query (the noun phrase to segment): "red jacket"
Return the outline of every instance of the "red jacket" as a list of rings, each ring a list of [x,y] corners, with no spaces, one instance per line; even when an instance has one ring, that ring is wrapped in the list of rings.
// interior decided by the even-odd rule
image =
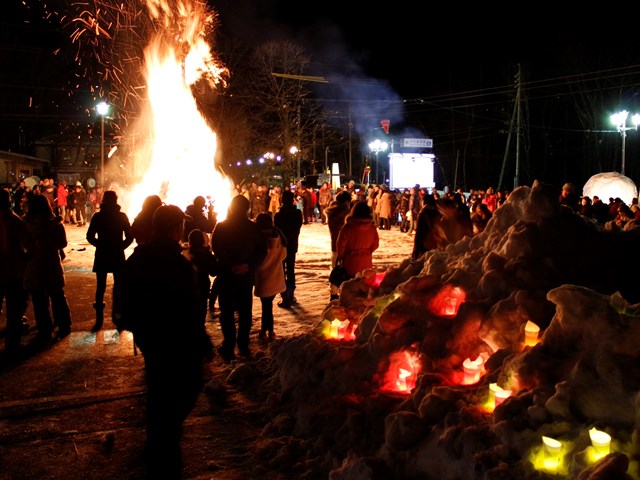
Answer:
[[[337,243],[337,258],[342,260],[344,266],[349,274],[354,276],[358,273],[373,266],[372,259],[373,252],[379,247],[379,238],[377,229],[371,219],[367,219],[347,217],[346,222],[338,234]]]
[[[67,198],[69,194],[68,190],[66,186],[62,184],[59,184],[57,188],[57,205],[60,206],[67,206]]]

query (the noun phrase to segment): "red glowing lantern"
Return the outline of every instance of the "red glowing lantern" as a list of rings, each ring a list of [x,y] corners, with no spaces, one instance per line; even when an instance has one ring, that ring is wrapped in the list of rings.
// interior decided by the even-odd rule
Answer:
[[[384,272],[376,272],[372,275],[366,277],[365,279],[365,283],[369,286],[375,288],[379,288],[386,275],[386,271]]]
[[[456,316],[460,306],[466,299],[466,292],[460,287],[446,284],[429,302],[428,308],[434,313],[441,316],[455,317]]]
[[[421,369],[421,365],[419,359],[419,355],[415,352],[405,350],[393,353],[390,357],[390,364],[385,376],[384,383],[380,389],[394,393],[409,394],[415,388],[418,375]]]

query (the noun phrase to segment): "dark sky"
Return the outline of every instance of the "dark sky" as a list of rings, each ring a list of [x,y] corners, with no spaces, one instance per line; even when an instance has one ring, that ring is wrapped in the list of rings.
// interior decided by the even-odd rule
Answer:
[[[516,64],[523,64],[532,117],[537,113],[545,122],[531,118],[531,133],[544,135],[544,142],[535,141],[544,150],[536,158],[547,158],[551,166],[561,165],[550,152],[575,155],[575,165],[582,169],[584,153],[572,148],[582,141],[584,125],[573,125],[578,116],[573,107],[560,113],[553,103],[554,96],[583,88],[571,84],[570,79],[578,75],[609,71],[614,68],[636,66],[640,71],[640,50],[635,39],[634,15],[620,6],[592,8],[584,4],[574,7],[525,2],[520,2],[509,7],[480,4],[471,8],[458,2],[442,4],[401,0],[384,3],[340,2],[333,0],[315,3],[284,0],[208,0],[219,15],[221,42],[230,37],[252,45],[275,39],[295,40],[303,44],[312,59],[311,74],[325,76],[332,83],[313,85],[316,96],[343,105],[357,97],[382,103],[366,103],[353,122],[358,134],[365,139],[387,114],[386,104],[402,105],[405,109],[399,117],[392,117],[392,128],[403,123],[405,113],[419,116],[421,132],[433,138],[443,164],[455,165],[462,143],[479,137],[494,138],[497,147],[490,157],[485,145],[477,146],[476,158],[467,163],[473,165],[489,157],[494,165],[501,163],[506,141],[505,119],[510,119],[512,107],[511,97],[503,92],[498,101],[486,95],[494,89],[513,88]],[[53,33],[54,23],[37,19],[36,5],[59,2],[69,6],[68,0],[31,0],[24,6],[20,0],[1,0],[0,5],[0,100],[3,131],[13,128],[16,121],[15,113],[30,100],[23,85],[37,84],[40,90],[57,89],[63,95],[72,85],[54,85],[54,70],[71,80],[73,69],[51,53],[58,47],[68,52],[72,49],[67,33]],[[606,122],[607,109],[633,106],[638,88],[634,79],[609,92],[613,98],[602,102],[602,123]],[[560,79],[543,89],[535,89],[537,82],[546,82],[551,79]],[[560,174],[564,177],[576,167],[569,163]],[[424,117],[423,104],[431,107],[432,117]],[[615,135],[607,138],[615,148],[620,141]],[[48,121],[46,116],[35,117],[30,110],[29,119]],[[613,147],[604,152],[613,159],[617,153]],[[491,130],[485,130],[478,120],[487,120]],[[548,133],[564,135],[561,139],[551,139]],[[595,122],[589,128],[599,129],[606,126]],[[571,140],[566,132],[574,132],[579,137]],[[606,74],[609,83],[619,74]],[[60,104],[69,103],[62,95]],[[564,92],[555,88],[562,83]],[[442,97],[451,105],[443,106]]]
[[[407,1],[403,0],[378,3],[324,1],[313,4],[287,1],[209,0],[219,14],[223,32],[241,32],[244,39],[258,42],[281,35],[297,39],[307,46],[318,72],[355,72],[354,66],[358,66],[363,76],[388,80],[397,92],[405,98],[430,94],[429,85],[447,84],[449,76],[479,75],[478,70],[494,75],[498,81],[508,65],[519,62],[533,64],[537,69],[537,75],[554,74],[554,69],[575,52],[595,48],[632,48],[632,43],[625,44],[624,38],[607,40],[615,31],[607,31],[599,21],[604,18],[592,16],[578,20],[573,12],[561,12],[537,3],[535,9],[527,10],[527,2],[520,2],[517,8],[507,9],[483,4],[471,9],[456,2],[443,3]]]

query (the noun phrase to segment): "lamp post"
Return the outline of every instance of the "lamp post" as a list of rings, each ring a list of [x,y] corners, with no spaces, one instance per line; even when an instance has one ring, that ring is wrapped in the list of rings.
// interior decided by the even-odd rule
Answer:
[[[368,144],[371,151],[375,153],[376,157],[375,183],[378,184],[379,180],[378,172],[379,154],[382,151],[386,151],[388,147],[387,142],[381,141],[377,139],[372,142]]]
[[[640,115],[635,113],[632,117],[633,126],[627,126],[626,122],[629,114],[630,113],[625,110],[611,115],[611,121],[616,127],[617,131],[621,133],[622,141],[622,155],[621,174],[625,176],[625,156],[626,134],[627,130],[637,130],[640,123]]]
[[[104,190],[105,186],[105,182],[104,161],[104,121],[105,117],[109,111],[110,105],[103,101],[96,105],[97,113],[101,116],[101,185]]]
[[[297,175],[296,182],[300,180],[301,176],[300,165],[300,158],[301,157],[297,156]],[[297,146],[291,146],[289,151],[294,158],[299,151]]]

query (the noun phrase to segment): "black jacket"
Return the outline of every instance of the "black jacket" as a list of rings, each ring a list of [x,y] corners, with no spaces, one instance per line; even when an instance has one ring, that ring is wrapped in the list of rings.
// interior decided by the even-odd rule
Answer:
[[[283,205],[280,209],[274,216],[274,225],[282,231],[287,241],[287,254],[297,253],[299,244],[299,236],[302,224],[303,224],[303,213],[295,205],[291,204],[292,205]]]
[[[195,270],[187,258],[182,255],[182,249],[178,242],[163,238],[152,238],[149,242],[138,246],[126,261],[121,286],[122,310],[125,328],[133,332],[135,341],[145,358],[145,365],[175,370],[196,368],[205,358],[212,348],[211,343],[198,309],[198,293]]]
[[[262,260],[266,256],[267,250],[266,240],[261,233],[256,223],[250,220],[245,216],[227,218],[216,225],[211,238],[211,247],[218,260],[218,281],[230,281],[243,285],[253,285],[255,277],[255,268]],[[233,268],[243,264],[248,264],[248,271],[238,275]]]

